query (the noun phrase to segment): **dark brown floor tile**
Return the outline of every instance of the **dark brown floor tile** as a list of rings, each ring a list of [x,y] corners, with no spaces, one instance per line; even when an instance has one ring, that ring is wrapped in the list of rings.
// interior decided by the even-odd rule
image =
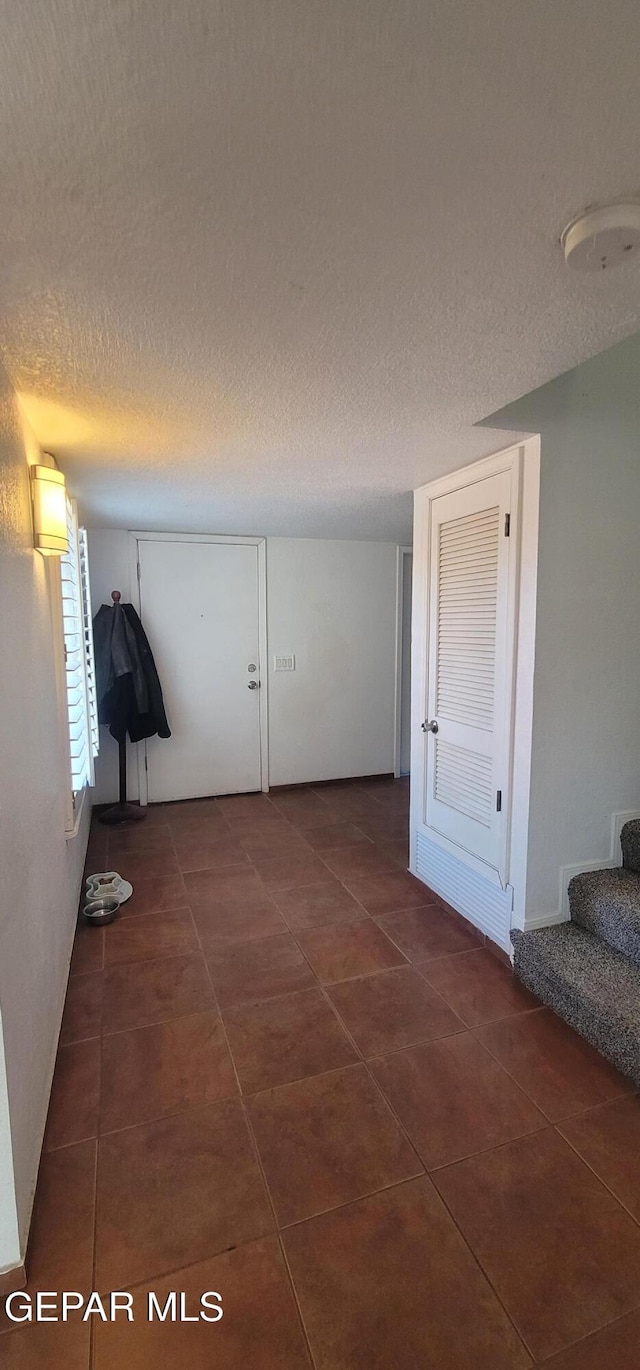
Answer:
[[[223,1318],[214,1324],[204,1321],[191,1323],[148,1321],[145,1315],[149,1292],[153,1292],[162,1308],[177,1283],[173,1276],[136,1290],[136,1306],[140,1311],[133,1326],[127,1323],[101,1324],[96,1336],[95,1370],[145,1370],[162,1365],[168,1370],[240,1370],[308,1370],[310,1363],[293,1295],[277,1238],[269,1237],[232,1250],[180,1272],[179,1285],[185,1296],[189,1316],[199,1313],[201,1292],[211,1290],[221,1293]]]
[[[178,873],[178,865],[172,844],[157,850],[141,852],[135,851],[124,853],[119,857],[118,872],[124,879],[130,882],[135,886],[138,881],[153,880],[173,875]]]
[[[336,822],[339,818],[334,808],[311,791],[304,792],[277,792],[274,796],[274,805],[283,816],[293,825],[301,829]]]
[[[620,1096],[633,1090],[632,1083],[616,1071],[601,1055],[548,1008],[542,1008],[476,1029],[476,1035],[551,1120],[555,1121]]]
[[[364,1066],[356,1065],[271,1089],[254,1096],[248,1102],[248,1110],[279,1223],[285,1226],[421,1173],[423,1168]]]
[[[285,890],[275,891],[273,897],[285,920],[290,929],[295,932],[309,928],[353,922],[368,918],[367,914],[342,885],[337,882],[326,882]]]
[[[396,865],[406,871],[409,864],[409,844],[408,837],[403,837],[390,840],[389,841],[383,840],[378,843],[379,847],[394,858]]]
[[[358,826],[367,822],[368,818],[378,815],[378,806],[370,797],[364,796],[348,798],[347,796],[335,798],[328,796],[325,802],[330,805],[335,821],[351,822]]]
[[[560,1131],[601,1179],[633,1214],[640,1221],[640,1098],[635,1094],[600,1106],[578,1115],[560,1125]]]
[[[97,1288],[106,1290],[128,1288],[130,1283],[151,1279],[266,1234],[274,1223],[239,1102],[223,1102],[102,1137],[99,1144],[96,1262]]]
[[[104,928],[90,926],[82,916],[79,921],[75,936],[70,967],[70,975],[88,973],[102,970],[104,962]]]
[[[290,934],[218,947],[206,946],[207,962],[219,1003],[225,1006],[242,1002],[270,998],[310,987],[317,982],[296,942]]]
[[[60,1045],[98,1036],[101,1028],[103,997],[103,972],[77,974],[69,979],[62,1021],[60,1039]]]
[[[189,909],[162,912],[116,921],[105,928],[105,967],[140,960],[147,960],[174,955],[185,955],[199,950],[192,918]]]
[[[435,1172],[434,1179],[454,1217],[515,1324],[536,1357],[543,1359],[637,1305],[640,1282],[640,1229],[553,1128],[548,1129]]]
[[[92,1289],[92,1267],[95,1202],[96,1141],[90,1140],[44,1154],[41,1159],[28,1247],[26,1292],[32,1295],[38,1290],[57,1291],[69,1290],[86,1294]],[[0,1330],[14,1326],[6,1315],[3,1304],[0,1314]],[[4,1335],[0,1339],[0,1364],[3,1364]]]
[[[338,878],[346,883],[371,876],[397,871],[397,861],[384,848],[372,843],[356,846],[331,849],[323,851],[323,859],[328,867]]]
[[[640,1339],[640,1311],[638,1310],[617,1320],[545,1362],[545,1370],[638,1370]]]
[[[358,825],[365,834],[371,841],[383,843],[399,841],[406,842],[408,838],[408,820],[403,815],[387,817],[383,812],[359,819]],[[424,897],[421,903],[425,902]]]
[[[98,1037],[60,1047],[57,1056],[48,1111],[45,1139],[45,1150],[50,1150],[95,1137],[98,1130],[98,1118],[100,1091],[100,1041]]]
[[[104,972],[104,998],[103,1031],[109,1033],[147,1025],[213,1008],[214,1001],[203,957],[201,954],[137,962],[112,967]]]
[[[485,949],[473,951],[427,962],[421,966],[422,973],[466,1023],[472,1027],[520,1013],[539,1006],[539,1001],[517,980],[513,974]]]
[[[215,798],[200,798],[202,799],[176,801],[157,807],[158,821],[170,824],[172,832],[184,831],[195,826],[209,824],[211,829],[214,825],[225,826],[226,820],[222,804]]]
[[[312,854],[312,849],[301,833],[283,821],[281,827],[276,828],[270,827],[243,833],[239,837],[239,843],[247,858],[255,863],[282,857],[301,858]]]
[[[526,1096],[469,1032],[450,1037],[386,1056],[372,1063],[373,1073],[409,1135],[427,1169],[431,1170],[530,1133],[545,1126],[547,1121]]]
[[[196,907],[193,915],[196,927],[203,946],[247,941],[287,933],[288,929],[275,904],[268,894],[263,890],[258,896],[244,901],[232,900],[209,907]]]
[[[107,1036],[103,1041],[102,1074],[101,1131],[105,1132],[152,1120],[197,1106],[237,1096],[238,1088],[221,1021],[217,1013],[211,1011]]]
[[[274,810],[273,816],[264,814],[254,817],[245,817],[234,819],[230,828],[233,838],[238,840],[246,852],[246,842],[260,839],[276,841],[280,838],[292,838],[296,831],[287,821],[283,815],[278,813]]]
[[[247,1094],[351,1064],[357,1060],[356,1053],[321,991],[316,988],[274,999],[227,1008],[224,1017],[230,1047],[243,1091]]]
[[[175,838],[175,847],[178,866],[182,872],[194,872],[218,868],[222,866],[241,865],[247,861],[247,857],[239,842],[229,834],[215,838],[204,838],[198,833],[189,833]]]
[[[249,862],[185,874],[184,878],[188,901],[193,908],[211,908],[221,903],[232,900],[243,901],[259,898],[264,894],[264,887]]]
[[[347,882],[348,888],[372,916],[379,917],[390,913],[424,905],[425,901],[425,886],[405,870]]]
[[[172,847],[172,839],[171,830],[168,823],[154,823],[148,825],[147,821],[128,827],[110,829],[108,833],[108,849],[109,859],[121,857],[125,854],[131,853],[162,852]]]
[[[330,986],[327,992],[360,1050],[367,1057],[465,1030],[464,1025],[437,993],[412,967],[404,966],[384,973],[351,980]]]
[[[69,1321],[65,1323],[32,1323],[4,1336],[0,1348],[0,1362],[4,1370],[62,1370],[88,1370],[90,1351],[90,1328],[88,1323]]]
[[[159,912],[184,907],[186,900],[186,894],[182,874],[160,877],[135,881],[133,895],[120,907],[119,918],[142,914]]]
[[[438,905],[432,904],[417,909],[389,915],[379,920],[381,926],[388,936],[413,963],[435,959],[465,951],[477,950],[481,944],[479,936],[475,935],[462,919],[447,914]]]
[[[310,851],[307,855],[294,855],[288,854],[254,862],[260,877],[267,889],[273,892],[322,882],[337,883],[335,877],[321,860]]]
[[[284,1244],[317,1370],[450,1370],[524,1370],[532,1364],[506,1315],[427,1178],[419,1178],[286,1230]]]
[[[304,828],[303,833],[305,840],[315,850],[321,853],[339,848],[367,845],[370,840],[355,823],[343,820],[339,822]]]
[[[229,822],[239,818],[251,818],[261,816],[274,816],[276,811],[270,797],[263,793],[254,793],[252,794],[239,794],[220,797],[217,802],[218,809]]]
[[[341,780],[318,782],[310,787],[310,792],[315,794],[331,805],[342,800],[362,800],[365,796],[370,799],[369,793],[366,786],[357,779],[347,779]]]
[[[406,963],[405,958],[370,918],[346,925],[316,928],[299,934],[299,943],[319,978],[326,983],[372,973]]]
[[[219,811],[213,811],[202,813],[196,812],[190,815],[173,817],[170,826],[170,830],[174,846],[179,844],[217,842],[226,839],[230,841],[235,841],[235,835],[232,831],[231,827]]]

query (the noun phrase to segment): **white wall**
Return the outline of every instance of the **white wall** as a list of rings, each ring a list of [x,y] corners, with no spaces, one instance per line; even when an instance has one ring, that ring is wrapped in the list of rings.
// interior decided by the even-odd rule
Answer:
[[[404,551],[401,555],[403,565],[401,615],[401,654],[400,697],[400,733],[399,766],[401,776],[410,774],[411,758],[411,643],[413,555]]]
[[[394,727],[396,579],[396,544],[302,539],[268,539],[267,550],[270,784],[275,785],[393,771]],[[295,653],[297,667],[292,674],[273,672],[274,654]]]
[[[540,528],[532,770],[526,922],[558,912],[561,867],[610,857],[611,814],[640,806],[640,334],[571,371],[487,420],[488,425],[541,434]]]
[[[0,608],[1,676],[0,747],[2,778],[0,825],[0,864],[3,886],[0,925],[0,1008],[4,1041],[4,1065],[0,1061],[0,1194],[6,1193],[8,1157],[2,1118],[2,1074],[6,1071],[19,1241],[15,1250],[15,1228],[9,1219],[0,1223],[0,1271],[19,1263],[24,1253],[67,979],[88,832],[89,806],[77,838],[65,839],[65,796],[68,784],[64,746],[64,723],[57,694],[53,634],[62,627],[51,615],[50,581],[60,571],[57,558],[44,558],[33,549],[28,463],[39,457],[35,442],[26,431],[5,374],[0,372]]]
[[[274,785],[393,771],[396,584],[396,544],[302,539],[267,539],[267,566],[270,784]],[[122,530],[89,529],[90,574],[94,613],[101,602],[110,602],[111,589],[120,588],[124,598],[131,598],[130,536]],[[96,770],[95,803],[117,798],[117,746],[101,727],[101,752]],[[296,656],[295,673],[274,673],[273,655],[290,652]],[[137,798],[135,762],[131,756],[128,768],[129,798]]]

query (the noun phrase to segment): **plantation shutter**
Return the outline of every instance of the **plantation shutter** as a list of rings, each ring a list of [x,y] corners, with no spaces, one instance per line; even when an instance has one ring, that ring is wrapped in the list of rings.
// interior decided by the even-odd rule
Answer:
[[[93,757],[97,752],[97,718],[91,623],[88,592],[88,569],[86,563],[86,533],[81,544],[74,507],[68,499],[67,510],[68,551],[60,559],[67,705],[71,783],[74,798],[85,786],[93,783]]]
[[[99,734],[96,679],[93,645],[93,638],[87,538],[86,529],[79,527],[78,532],[79,566],[82,601],[86,679],[89,731],[92,760],[99,754]]]

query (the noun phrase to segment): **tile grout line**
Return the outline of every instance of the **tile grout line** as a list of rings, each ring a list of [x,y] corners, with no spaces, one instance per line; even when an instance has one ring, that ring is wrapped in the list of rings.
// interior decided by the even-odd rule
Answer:
[[[369,1068],[367,1060],[356,1043],[348,1029],[342,1020],[338,1011],[328,995],[327,988],[319,979],[312,965],[310,968],[314,977],[316,984],[309,989],[317,987],[320,989],[324,1002],[327,1003],[332,1014],[336,1018],[347,1038],[350,1042],[356,1054],[356,1062],[353,1064],[363,1064],[369,1077],[372,1082],[377,1093],[384,1103],[386,1107],[395,1118],[398,1125],[401,1131],[405,1137],[413,1152],[417,1157],[418,1162],[422,1166],[422,1161],[404,1127],[400,1120],[397,1116],[393,1107],[389,1102],[371,1072]],[[252,1128],[248,1119],[245,1101],[245,1097],[242,1093],[233,1055],[229,1043],[223,1016],[214,986],[211,977],[204,947],[194,920],[192,908],[189,908],[190,915],[195,929],[196,938],[205,962],[207,974],[210,981],[216,1007],[222,1026],[228,1051],[232,1062],[235,1075],[238,1082],[238,1086],[240,1090],[240,1100],[252,1140],[253,1146],[262,1175],[266,1190],[273,1212],[281,1248],[282,1250],[282,1240],[280,1235],[281,1229],[278,1227],[277,1218],[271,1197],[271,1192],[268,1185],[255,1139]],[[343,888],[347,888],[342,880],[340,880],[323,859],[322,855],[320,855],[313,848],[309,849],[314,851],[314,855],[326,866],[333,879],[337,880]],[[283,1256],[293,1287],[296,1304],[303,1328],[304,1328],[304,1324],[293,1282],[288,1262],[286,1258],[286,1254],[283,1249]],[[309,960],[299,942],[298,937],[294,931],[290,929],[288,929],[301,954],[307,964],[310,965]],[[384,1192],[385,1189],[396,1187],[397,1184],[411,1183],[415,1179],[421,1176],[414,1176],[398,1182],[389,1186],[385,1186],[380,1190],[375,1190],[371,1192],[374,1194],[380,1192]],[[330,983],[340,984],[355,980],[370,978],[368,975],[360,975],[358,976],[348,977],[347,981],[343,980]],[[484,1277],[493,1289],[493,1286],[478,1261],[473,1252],[471,1254],[479,1267],[482,1271]],[[366,916],[371,918],[373,917],[364,907],[357,898],[356,896],[350,895],[354,898],[356,903],[363,909]],[[446,1005],[447,1002],[437,989],[427,981],[429,983],[431,990],[439,996]],[[270,996],[270,1000],[287,997],[287,995],[296,991],[286,991],[284,994],[275,996]],[[466,1023],[462,1022],[460,1031],[474,1032]],[[417,970],[418,973],[421,973],[419,967],[415,965],[415,963],[405,960],[404,966],[409,965]],[[373,975],[384,974],[390,968],[382,968],[372,973]],[[286,819],[286,815],[282,815],[289,824],[293,831],[299,831],[294,824],[291,823],[290,820]],[[333,926],[336,927],[345,926],[340,924],[327,924],[321,926],[329,927]],[[259,872],[256,867],[254,862],[250,860],[250,862],[259,877]],[[244,1002],[264,1002],[264,1000],[253,1000],[241,1001]],[[436,1191],[446,1209],[446,1204],[437,1190]],[[422,1172],[429,1180],[429,1175],[425,1168]],[[461,1233],[462,1238],[466,1246],[469,1246],[463,1234]],[[352,820],[345,818],[341,818],[339,821],[347,822]],[[311,1221],[312,1219],[307,1218],[299,1220],[300,1222]],[[494,1289],[494,1291],[502,1307],[502,1302],[499,1297]],[[268,897],[272,897],[272,892],[267,890]],[[337,1210],[333,1208],[325,1211],[329,1212],[333,1212]],[[403,912],[406,910],[395,910],[392,912]],[[234,943],[231,945],[242,945],[245,943]],[[455,1227],[457,1228],[457,1224],[451,1215]],[[286,922],[286,917],[283,916],[286,926],[290,927]],[[359,1200],[349,1200],[348,1203],[356,1202]],[[397,1048],[398,1051],[411,1048]],[[390,915],[385,914],[383,915],[379,915],[379,917],[385,917]],[[298,1225],[296,1224],[287,1224],[288,1227]],[[450,955],[457,955],[462,953],[450,953]],[[505,1015],[506,1017],[517,1016],[520,1015]],[[394,1053],[380,1053],[381,1055],[392,1054]],[[348,1204],[336,1206],[339,1207],[348,1206]],[[155,957],[150,959],[167,959]],[[312,1217],[322,1216],[322,1214],[314,1215]],[[388,939],[395,945],[392,938]],[[120,1029],[120,1031],[126,1031],[129,1029]],[[351,891],[347,890],[347,893],[351,895]],[[247,939],[251,941],[261,939]],[[103,1034],[101,1025],[101,1039]],[[519,1334],[516,1327],[516,1333],[519,1337]],[[194,1016],[192,1015],[179,1015],[182,1016]],[[457,1034],[445,1034],[448,1036]],[[304,1078],[315,1078],[313,1077],[301,1077]],[[432,958],[435,959],[445,959],[443,958]],[[299,991],[298,992],[302,993],[306,991]],[[372,841],[372,839],[367,839],[368,841]],[[110,1036],[115,1034],[106,1034]],[[318,1072],[322,1074],[327,1072]],[[423,978],[428,979],[425,975]],[[504,1074],[508,1074],[506,1070]],[[368,1195],[361,1197],[369,1197]],[[512,1321],[510,1317],[508,1321]],[[508,1312],[506,1317],[509,1317]],[[299,932],[305,930],[298,930]],[[446,1006],[451,1007],[451,1005]]]
[[[419,1163],[423,1168],[422,1173],[433,1188],[443,1204],[467,1250],[471,1253],[472,1258],[489,1286],[493,1291],[496,1298],[503,1310],[516,1335],[524,1346],[526,1351],[533,1357],[531,1350],[520,1333],[493,1284],[467,1240],[444,1201],[439,1191],[431,1179],[414,1145],[405,1128],[394,1109],[386,1098],[372,1073],[369,1069],[367,1061],[363,1057],[353,1038],[338,1014],[338,1017],[351,1042],[359,1056],[376,1091],[391,1113],[410,1147],[416,1156]],[[337,1013],[326,992],[324,986],[318,976],[318,981],[324,998]],[[303,949],[299,944],[298,939],[292,934],[303,956],[308,961]],[[410,1181],[406,1180],[398,1183],[407,1183]],[[387,1188],[396,1188],[394,1184]],[[414,1179],[421,1177],[410,1177]],[[435,990],[435,985],[431,987]],[[336,1211],[332,1209],[327,1211]],[[382,1191],[373,1191],[376,1192],[384,1192]]]
[[[238,1098],[251,1146],[272,1215],[275,1234],[290,1284],[291,1292],[311,1366],[316,1366],[303,1320],[298,1298],[285,1255],[281,1238],[279,1224],[274,1202],[247,1108],[235,1059],[229,1040],[226,1025],[197,927],[194,920],[196,935],[202,953],[223,1033],[226,1046],[238,1087]]]

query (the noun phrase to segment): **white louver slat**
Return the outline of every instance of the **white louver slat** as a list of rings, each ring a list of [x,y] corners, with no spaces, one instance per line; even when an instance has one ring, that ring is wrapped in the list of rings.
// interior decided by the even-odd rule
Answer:
[[[436,742],[435,795],[438,800],[455,808],[486,826],[490,826],[492,803],[492,779],[490,758],[439,740]]]
[[[436,714],[451,720],[490,730],[493,722],[499,525],[500,511],[497,507],[479,514],[472,514],[440,524],[439,536],[438,577],[438,622]]]
[[[86,531],[78,529],[74,508],[71,501],[67,501],[68,552],[60,558],[62,613],[65,655],[65,665],[69,751],[72,793],[75,797],[89,784],[93,783],[92,759],[97,754],[98,733],[93,645],[88,575]]]

